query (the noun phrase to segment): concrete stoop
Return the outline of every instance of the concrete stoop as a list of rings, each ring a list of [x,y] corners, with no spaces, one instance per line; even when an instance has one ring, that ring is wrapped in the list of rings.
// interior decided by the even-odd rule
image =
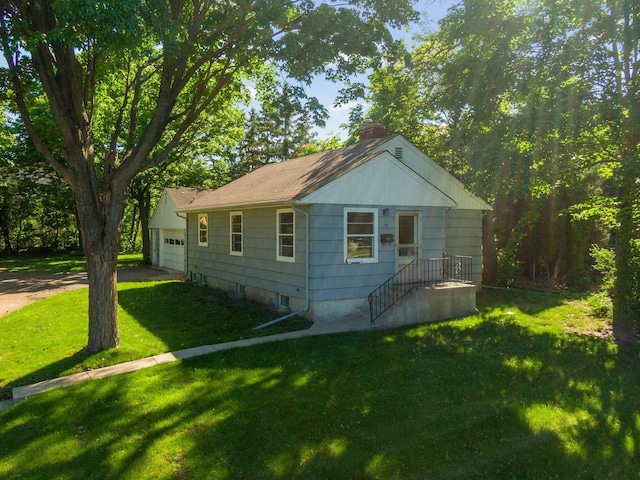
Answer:
[[[375,320],[375,324],[388,327],[433,322],[464,317],[476,313],[476,288],[474,284],[452,283],[451,284],[419,287],[410,292]]]

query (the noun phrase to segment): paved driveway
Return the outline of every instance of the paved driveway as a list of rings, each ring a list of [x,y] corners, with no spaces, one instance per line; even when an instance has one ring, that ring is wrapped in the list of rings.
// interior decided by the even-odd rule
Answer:
[[[85,287],[87,286],[87,277],[86,272],[72,273],[46,274],[12,273],[0,267],[0,317],[12,311],[39,300],[62,292]],[[126,267],[118,270],[118,281],[184,279],[183,273],[148,267]]]

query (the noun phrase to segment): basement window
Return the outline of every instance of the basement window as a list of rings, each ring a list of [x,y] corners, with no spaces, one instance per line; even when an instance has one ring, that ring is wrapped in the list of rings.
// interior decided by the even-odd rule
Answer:
[[[279,305],[282,307],[290,308],[290,300],[289,296],[284,295],[280,294],[279,297]]]

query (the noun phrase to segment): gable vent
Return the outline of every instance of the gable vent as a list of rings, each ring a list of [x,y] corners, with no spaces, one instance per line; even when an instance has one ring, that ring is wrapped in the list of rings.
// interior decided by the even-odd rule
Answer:
[[[395,150],[394,155],[396,159],[401,160],[403,159],[403,148],[401,147],[395,147]]]

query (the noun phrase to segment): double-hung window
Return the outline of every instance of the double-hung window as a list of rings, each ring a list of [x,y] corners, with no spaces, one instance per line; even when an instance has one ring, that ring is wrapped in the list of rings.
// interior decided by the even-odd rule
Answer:
[[[230,255],[243,256],[243,216],[242,212],[231,212],[230,217]]]
[[[279,209],[277,212],[277,261],[294,262],[295,260],[295,217],[293,209]]]
[[[377,209],[367,208],[345,208],[344,213],[344,226],[345,236],[344,240],[345,258],[347,263],[373,263],[377,262],[377,219],[378,215]]]
[[[208,246],[208,214],[204,213],[200,213],[202,214],[198,214],[198,246]]]

